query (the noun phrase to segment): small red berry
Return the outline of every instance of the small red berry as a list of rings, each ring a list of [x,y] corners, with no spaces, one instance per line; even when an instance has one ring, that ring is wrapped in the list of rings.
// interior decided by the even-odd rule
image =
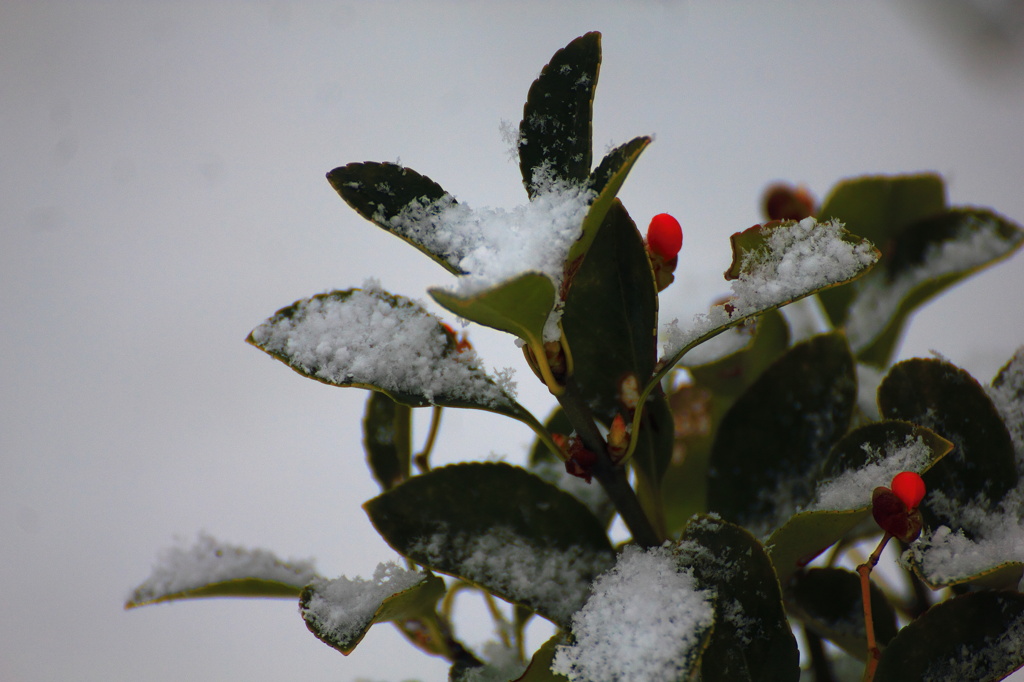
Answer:
[[[914,472],[905,471],[896,475],[893,479],[891,485],[892,490],[904,503],[908,509],[915,509],[919,505],[925,494],[926,490],[925,484],[920,475]]]
[[[681,249],[683,238],[682,230],[679,222],[669,214],[664,213],[653,216],[647,232],[647,242],[650,250],[666,261],[675,258]]]

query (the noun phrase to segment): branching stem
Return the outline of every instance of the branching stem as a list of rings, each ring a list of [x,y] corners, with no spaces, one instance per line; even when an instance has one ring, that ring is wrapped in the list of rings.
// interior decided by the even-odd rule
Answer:
[[[597,456],[592,472],[613,503],[636,543],[644,548],[659,546],[663,541],[644,512],[635,492],[629,483],[625,468],[613,464],[606,447],[606,443],[598,429],[592,413],[573,378],[566,379],[565,389],[561,395],[556,396],[566,415],[585,447]]]
[[[860,577],[865,620],[865,628],[867,641],[868,659],[862,682],[872,682],[881,655],[875,638],[871,603],[870,574],[873,568],[878,562],[882,552],[888,542],[893,536],[889,533],[885,533],[878,545],[866,562],[859,565],[857,571]]]

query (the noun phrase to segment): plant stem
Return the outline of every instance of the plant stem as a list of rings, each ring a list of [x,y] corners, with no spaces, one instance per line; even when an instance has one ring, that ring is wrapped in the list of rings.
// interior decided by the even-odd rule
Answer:
[[[857,567],[857,571],[860,576],[862,597],[865,619],[865,628],[867,641],[868,659],[862,682],[872,682],[880,657],[880,652],[875,639],[871,604],[870,577],[871,570],[877,564],[881,554],[892,535],[886,532],[879,544],[869,557],[867,561]]]
[[[663,541],[644,512],[635,492],[629,483],[625,468],[613,464],[606,447],[606,442],[600,433],[589,407],[584,400],[574,379],[568,376],[563,392],[556,396],[566,415],[585,447],[597,456],[592,472],[613,503],[636,543],[643,548],[659,546]]]
[[[414,462],[420,473],[427,473],[430,469],[429,458],[436,440],[438,434],[443,408],[435,405],[432,409],[431,420],[427,439],[421,452],[415,455]]]

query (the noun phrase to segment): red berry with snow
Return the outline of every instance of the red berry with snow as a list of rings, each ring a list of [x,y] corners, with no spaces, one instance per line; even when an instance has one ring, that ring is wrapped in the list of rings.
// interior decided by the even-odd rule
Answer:
[[[891,485],[892,490],[904,503],[908,509],[915,509],[919,505],[925,494],[926,490],[925,484],[920,475],[914,472],[905,471],[896,475],[893,479]]]
[[[653,216],[647,234],[647,241],[649,249],[666,261],[675,258],[681,249],[683,238],[682,230],[679,222],[671,215],[664,213]]]

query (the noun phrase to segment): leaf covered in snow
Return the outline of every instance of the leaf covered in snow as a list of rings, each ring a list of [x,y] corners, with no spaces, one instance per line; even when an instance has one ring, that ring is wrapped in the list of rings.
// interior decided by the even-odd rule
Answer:
[[[190,548],[176,547],[165,550],[161,555],[150,576],[134,590],[125,604],[127,608],[174,600],[225,597],[260,597],[297,598],[303,587],[316,577],[312,563],[308,561],[283,561],[267,550],[246,548],[220,542],[203,533]]]
[[[250,334],[247,341],[305,376],[334,386],[353,386],[381,391],[399,403],[415,407],[433,405],[474,408],[498,412],[525,421],[532,418],[513,398],[508,387],[486,373],[472,349],[458,349],[451,333],[438,318],[410,299],[390,294],[372,286],[367,288],[335,291],[299,301],[279,311]]]
[[[821,292],[821,300],[833,324],[846,328],[857,359],[882,368],[890,362],[908,319],[925,302],[958,281],[1012,254],[1024,244],[1024,231],[1009,220],[990,211],[971,208],[947,208],[943,180],[934,174],[854,178],[837,184],[819,212],[820,218],[842,220],[850,231],[872,241],[882,250],[879,265],[865,277],[850,286]]]
[[[682,567],[670,546],[655,547],[645,551],[630,545],[621,552],[614,567],[595,580],[585,606],[572,616],[573,644],[557,647],[552,666],[553,671],[567,677],[573,682],[625,682],[630,679],[648,682],[673,682],[690,677],[708,644],[714,623],[714,592],[700,588],[692,570]]]
[[[395,550],[417,563],[471,582],[562,625],[584,603],[591,580],[612,564],[614,555],[602,523],[573,496],[521,468],[499,463],[473,463],[446,466],[412,478],[363,505],[376,529]]]
[[[419,572],[406,570],[391,562],[378,565],[372,579],[342,577],[332,580],[317,578],[302,591],[299,610],[309,630],[322,641],[346,655],[352,651],[374,623],[414,619],[425,614],[432,614],[438,601],[444,596],[446,588],[442,578]]]

